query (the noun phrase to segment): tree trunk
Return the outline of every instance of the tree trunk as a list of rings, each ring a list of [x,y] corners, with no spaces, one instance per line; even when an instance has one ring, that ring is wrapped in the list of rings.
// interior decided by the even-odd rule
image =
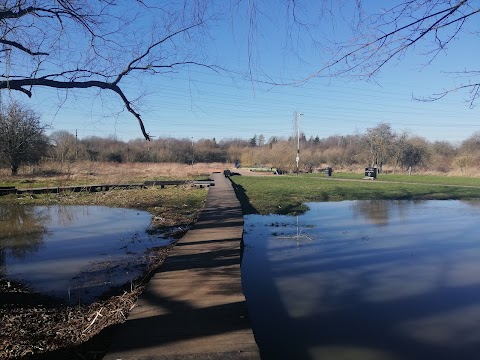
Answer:
[[[16,176],[18,172],[19,165],[17,164],[11,164],[11,176]]]

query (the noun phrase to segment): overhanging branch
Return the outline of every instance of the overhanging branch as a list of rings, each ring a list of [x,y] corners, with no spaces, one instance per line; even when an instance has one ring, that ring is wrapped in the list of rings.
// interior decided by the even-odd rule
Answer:
[[[121,73],[119,73],[116,79],[113,83],[118,84],[124,76],[128,75],[136,66],[140,61],[148,56],[152,50],[165,42],[170,39],[178,35],[186,32],[196,27],[200,26],[204,22],[199,22],[201,23],[196,23],[186,27],[178,30],[172,33],[156,42],[152,44],[139,56],[131,61]]]
[[[374,71],[370,73],[369,77],[376,72],[397,54],[413,45],[427,34],[434,30],[447,26],[471,16],[477,14],[480,10],[476,9],[465,15],[449,22],[441,23],[458,11],[461,7],[466,5],[469,0],[461,0],[450,7],[414,20],[403,26],[396,27],[396,28],[359,46],[328,63],[317,71],[311,74],[299,82],[291,83],[296,85],[300,83],[304,83],[314,77],[318,77],[324,72],[344,62],[348,63],[350,59],[360,58],[360,62],[356,62],[352,65],[348,65],[346,69],[339,71],[337,75],[350,72],[354,70],[375,57],[379,50],[387,45],[387,41],[401,32],[412,28],[428,20],[433,19],[433,23],[424,30],[419,30],[417,36],[411,39],[405,38],[405,42],[401,44],[376,65]],[[361,53],[376,45],[376,47],[367,58],[363,58]]]
[[[126,108],[137,120],[141,129],[142,133],[146,140],[152,140],[146,131],[141,116],[132,108],[131,103],[125,95],[120,87],[115,83],[111,83],[95,80],[81,82],[77,81],[59,81],[47,79],[46,78],[32,79],[26,78],[28,79],[19,79],[0,82],[0,89],[8,89],[22,92],[30,97],[32,94],[30,90],[24,89],[26,87],[40,86],[61,89],[78,89],[97,88],[105,90],[110,90],[116,93],[122,100]]]
[[[45,55],[49,55],[48,53],[42,52],[35,52],[27,48],[21,44],[17,42],[4,39],[0,39],[0,43],[3,44],[14,47],[30,55],[35,56]]]

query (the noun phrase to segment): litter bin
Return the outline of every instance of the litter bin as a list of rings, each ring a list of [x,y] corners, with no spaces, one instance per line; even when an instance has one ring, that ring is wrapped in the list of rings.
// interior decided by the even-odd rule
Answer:
[[[371,178],[375,179],[377,176],[377,168],[375,167],[369,167],[365,168],[365,177]]]
[[[326,169],[325,167],[325,175],[326,177],[330,177],[332,174],[332,169],[331,167],[327,167]]]

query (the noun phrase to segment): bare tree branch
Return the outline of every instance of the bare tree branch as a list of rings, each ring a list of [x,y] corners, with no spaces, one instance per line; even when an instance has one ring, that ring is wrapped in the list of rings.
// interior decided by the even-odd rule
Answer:
[[[0,77],[0,88],[21,92],[31,97],[35,87],[42,87],[62,89],[76,89],[95,88],[111,91],[120,97],[125,107],[137,120],[145,139],[150,140],[150,136],[145,129],[143,119],[127,96],[121,84],[122,79],[130,75],[145,73],[161,74],[163,69],[171,69],[191,65],[204,67],[217,72],[219,67],[199,61],[201,52],[199,39],[204,35],[201,30],[211,18],[200,1],[178,7],[178,4],[166,2],[150,4],[145,0],[135,1],[124,7],[111,0],[98,0],[94,2],[87,0],[22,0],[4,6],[0,11],[0,47],[0,64],[5,63],[6,69]],[[149,21],[159,21],[160,25],[151,22],[151,42],[146,41],[145,31],[147,27],[138,20],[145,16]]]
[[[428,97],[414,97],[415,100],[426,102],[431,102],[436,101],[445,97],[449,94],[456,91],[468,89],[470,93],[469,108],[474,109],[476,100],[480,98],[480,83],[473,83],[471,84],[463,85],[452,88],[439,93],[434,94]]]
[[[45,55],[49,55],[48,53],[44,52],[35,52],[25,47],[21,44],[17,42],[4,39],[0,39],[0,43],[5,45],[14,47],[30,55],[35,56]]]
[[[438,55],[446,51],[449,44],[461,35],[464,25],[480,13],[479,3],[472,0],[399,0],[391,7],[369,16],[362,6],[362,0],[345,2],[354,13],[351,23],[346,25],[354,31],[353,41],[341,43],[327,38],[328,32],[323,27],[323,17],[339,15],[342,21],[346,22],[345,14],[337,9],[341,4],[325,2],[324,7],[308,0],[289,0],[278,5],[281,18],[274,31],[283,26],[286,39],[286,56],[295,55],[304,65],[312,67],[301,55],[308,41],[320,52],[315,70],[308,75],[296,75],[291,82],[275,81],[275,74],[259,71],[260,63],[256,58],[261,52],[255,46],[263,27],[260,21],[275,22],[270,3],[260,1],[236,0],[229,5],[217,0],[196,0],[192,2],[176,2],[149,0],[129,1],[128,8],[112,0],[20,0],[6,2],[0,12],[0,62],[3,66],[0,77],[0,88],[18,91],[30,96],[36,87],[68,89],[96,88],[110,91],[121,98],[125,107],[137,120],[145,138],[149,140],[142,118],[125,90],[123,80],[136,75],[157,75],[191,66],[203,67],[213,71],[224,70],[219,65],[213,65],[204,42],[210,40],[206,31],[212,22],[223,16],[230,21],[237,15],[229,6],[245,12],[243,34],[246,41],[247,75],[252,81],[262,75],[266,80],[260,82],[271,85],[301,85],[311,78],[345,76],[372,79],[389,63],[406,55],[409,51],[424,45],[426,50],[421,54],[427,59],[425,66],[430,64]],[[479,75],[472,73],[467,82],[450,90],[471,89],[471,106],[478,98],[478,81],[472,78]],[[331,50],[329,59],[322,58],[326,49]]]
[[[393,7],[379,10],[379,15],[369,14],[362,10],[362,0],[356,0],[355,4],[348,3],[351,11],[356,11],[356,16],[352,15],[351,23],[356,17],[359,23],[355,26],[352,25],[353,37],[349,42],[342,42],[334,41],[330,48],[331,56],[329,60],[323,62],[319,59],[317,70],[302,78],[284,82],[268,79],[261,82],[274,86],[278,85],[297,86],[302,85],[314,77],[337,77],[341,76],[362,78],[372,80],[384,68],[386,64],[401,60],[409,51],[414,51],[422,46],[425,50],[420,55],[426,59],[425,67],[431,64],[439,54],[447,52],[448,45],[466,33],[466,24],[476,16],[480,14],[480,8],[477,2],[470,0],[399,0]],[[441,93],[443,96],[454,91],[470,89],[470,107],[474,104],[478,98],[477,82],[470,78],[468,82]],[[299,5],[308,3],[300,0],[290,0],[290,4],[293,21],[299,28],[303,27],[311,28],[296,10]],[[340,8],[329,8],[331,18],[342,18]],[[475,26],[469,28],[471,35],[479,36]],[[304,30],[308,37],[312,32]],[[432,99],[438,98],[437,93]],[[369,8],[374,8],[370,3]]]
[[[432,18],[442,15],[440,19],[436,20],[424,30],[420,30],[418,35],[412,39],[408,38],[402,38],[404,42],[400,44],[397,48],[387,54],[387,57],[373,68],[368,75],[370,77],[377,73],[380,69],[396,55],[413,45],[433,30],[447,25],[439,25],[446,19],[456,12],[461,6],[466,4],[468,0],[462,0],[454,6],[423,17],[407,24],[403,26],[397,27],[393,30],[366,43],[361,45],[330,62],[317,71],[301,81],[304,82],[311,78],[319,76],[327,70],[332,68],[341,63],[346,63],[348,68],[336,72],[337,76],[343,73],[348,73],[362,65],[368,63],[381,49],[387,45],[387,41],[394,35],[411,28]],[[360,62],[354,57],[375,45],[374,50],[369,54],[367,58],[360,57]],[[480,12],[480,8],[468,14],[448,23],[451,25],[456,22]],[[348,65],[351,58],[353,61],[353,65]]]
[[[119,73],[116,79],[113,83],[118,84],[124,76],[131,72],[134,69],[146,69],[149,67],[134,67],[134,64],[138,63],[143,59],[147,57],[152,50],[166,41],[178,35],[201,25],[201,23],[196,23],[182,29],[180,29],[172,33],[158,41],[149,46],[141,55],[131,61],[122,72]],[[168,66],[172,68],[172,65]]]
[[[0,82],[0,89],[4,89],[8,87],[9,89],[21,91],[31,97],[31,92],[23,88],[26,86],[32,87],[39,86],[61,89],[84,89],[93,87],[112,91],[119,95],[128,111],[137,119],[143,135],[146,140],[150,140],[150,136],[146,131],[141,116],[132,108],[131,103],[127,98],[117,83],[107,83],[107,82],[91,80],[92,81],[78,82],[74,81],[66,82],[51,80],[43,78],[37,79],[28,79],[12,80],[8,82]]]

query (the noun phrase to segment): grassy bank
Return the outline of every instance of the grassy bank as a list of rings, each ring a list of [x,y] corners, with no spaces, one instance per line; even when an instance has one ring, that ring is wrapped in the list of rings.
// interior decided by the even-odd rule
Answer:
[[[452,176],[431,175],[415,174],[411,175],[405,174],[379,174],[377,181],[412,183],[447,185],[470,186],[480,186],[480,178],[476,177]],[[332,175],[332,179],[340,179],[363,180],[363,174],[340,172],[334,172]],[[304,174],[303,176],[318,178],[324,176],[317,174]]]
[[[327,178],[322,175],[300,174],[300,176],[270,176],[262,177],[234,176],[232,179],[236,185],[236,190],[245,213],[254,213],[267,214],[271,213],[284,214],[296,214],[304,212],[308,208],[302,203],[311,202],[355,200],[394,199],[405,200],[430,199],[480,199],[480,179],[455,177],[455,178],[436,176],[423,176],[382,175],[379,179],[374,181],[361,179],[358,174],[337,174],[333,177]]]

